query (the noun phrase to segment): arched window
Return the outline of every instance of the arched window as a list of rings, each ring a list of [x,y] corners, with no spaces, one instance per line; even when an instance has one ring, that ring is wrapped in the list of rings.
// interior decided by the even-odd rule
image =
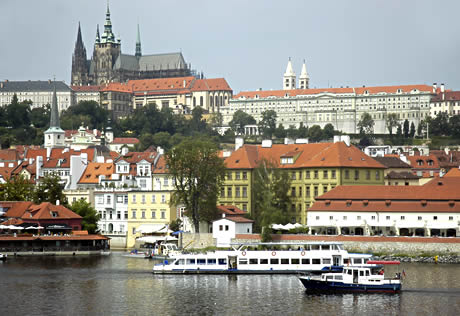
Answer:
[[[197,98],[193,97],[193,107],[197,106],[196,105],[196,99]]]
[[[111,234],[113,231],[113,224],[111,223],[110,222],[108,226],[108,230]]]
[[[219,105],[218,100],[219,102],[218,96],[215,96],[215,106],[218,107]]]
[[[203,96],[200,96],[200,104],[199,105],[203,107],[204,106],[203,101]]]

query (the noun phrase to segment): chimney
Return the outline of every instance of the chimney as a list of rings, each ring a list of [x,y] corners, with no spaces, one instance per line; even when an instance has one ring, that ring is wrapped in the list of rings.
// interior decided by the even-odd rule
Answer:
[[[444,83],[441,83],[441,86],[442,100],[446,99],[445,98],[445,88]]]
[[[60,200],[56,200],[56,203],[55,203],[57,206],[60,205]]]
[[[437,91],[437,83],[433,83],[433,93],[436,93]]]
[[[38,181],[41,169],[41,167],[43,164],[43,157],[41,156],[37,156],[36,159],[36,178]]]
[[[183,88],[186,88],[186,81],[184,78],[183,83]]]
[[[294,144],[294,140],[290,138],[286,138],[288,137],[284,138],[284,144]]]
[[[0,84],[0,88],[4,88],[4,83],[2,81]]]
[[[51,151],[52,150],[49,146],[46,150],[47,151],[46,154],[46,160],[48,161],[50,159]]]
[[[244,138],[240,137],[236,137],[235,140],[235,151],[242,147],[244,144]]]
[[[271,148],[272,146],[272,140],[262,140],[262,148]]]

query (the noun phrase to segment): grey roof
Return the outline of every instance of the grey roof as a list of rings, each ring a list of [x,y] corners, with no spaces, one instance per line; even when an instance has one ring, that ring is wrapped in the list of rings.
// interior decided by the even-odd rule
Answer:
[[[115,63],[113,68],[115,69],[138,70],[143,71],[147,70],[172,69],[182,69],[186,68],[186,64],[182,53],[164,53],[166,54],[161,54],[145,55],[138,58],[132,55],[120,54]]]
[[[411,165],[408,164],[403,161],[399,158],[395,157],[374,157],[372,158],[385,166],[385,167],[390,168],[412,168]]]
[[[53,94],[52,105],[51,109],[50,126],[50,130],[53,128],[61,129],[60,128],[59,112],[57,102],[56,90],[54,88]]]
[[[71,90],[69,86],[65,82],[55,81],[57,82],[49,81],[2,81],[0,84],[0,92],[36,92],[34,91],[41,92],[46,91],[53,92],[55,86],[57,92],[70,92]]]
[[[411,173],[412,172],[397,172],[393,171],[389,173],[388,173],[386,177],[388,179],[402,179],[400,180],[409,179],[419,179],[420,177]]]

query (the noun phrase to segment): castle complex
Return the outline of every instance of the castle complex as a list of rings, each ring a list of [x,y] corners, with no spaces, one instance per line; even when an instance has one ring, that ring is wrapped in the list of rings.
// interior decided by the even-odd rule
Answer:
[[[120,38],[116,38],[112,30],[112,26],[109,7],[107,5],[106,19],[104,25],[104,32],[100,35],[98,25],[97,30],[92,59],[87,60],[86,49],[82,40],[80,23],[78,29],[77,39],[72,60],[72,64],[71,85],[75,86],[90,85],[99,85],[111,82],[125,82],[131,79],[143,79],[177,77],[181,77],[193,75],[190,65],[187,65],[181,53],[171,53],[147,55],[142,55],[139,27],[138,25],[135,55],[123,54],[121,50],[121,42]]]

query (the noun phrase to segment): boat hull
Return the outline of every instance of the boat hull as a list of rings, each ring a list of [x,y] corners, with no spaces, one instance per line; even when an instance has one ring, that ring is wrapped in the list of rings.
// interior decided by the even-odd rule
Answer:
[[[353,293],[357,292],[370,293],[397,293],[401,291],[401,283],[383,284],[352,284],[340,282],[333,281],[328,281],[314,280],[307,278],[300,278],[300,280],[306,289],[306,290],[310,292],[341,293]]]

